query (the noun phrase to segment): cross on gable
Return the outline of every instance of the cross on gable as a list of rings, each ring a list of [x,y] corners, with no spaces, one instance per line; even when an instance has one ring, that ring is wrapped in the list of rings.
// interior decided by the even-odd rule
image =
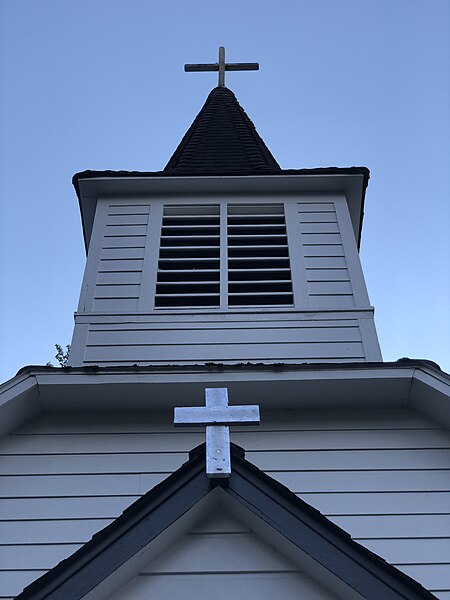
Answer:
[[[219,51],[219,63],[197,64],[185,64],[183,69],[187,72],[212,71],[219,71],[218,80],[218,86],[221,87],[225,86],[225,71],[252,70],[259,70],[259,63],[225,63],[225,48],[220,46]]]
[[[208,478],[222,478],[229,477],[231,473],[230,442],[229,425],[245,425],[260,424],[259,405],[229,406],[227,388],[205,388],[206,407],[183,407],[174,409],[174,426],[191,426],[206,425],[206,472]]]

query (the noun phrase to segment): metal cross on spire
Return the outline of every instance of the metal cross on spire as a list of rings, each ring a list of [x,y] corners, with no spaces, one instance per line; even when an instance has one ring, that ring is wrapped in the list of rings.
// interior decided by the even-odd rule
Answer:
[[[191,426],[206,425],[206,473],[208,478],[223,478],[230,477],[231,471],[230,442],[229,425],[250,425],[259,424],[260,420],[259,413],[259,406],[255,405],[235,406],[228,406],[228,394],[226,388],[205,388],[206,407],[186,407],[174,409],[174,426]]]
[[[219,63],[199,64],[185,64],[183,69],[187,72],[212,71],[219,71],[218,80],[218,87],[225,87],[225,71],[252,70],[259,70],[259,63],[225,63],[225,48],[220,46],[219,51]]]

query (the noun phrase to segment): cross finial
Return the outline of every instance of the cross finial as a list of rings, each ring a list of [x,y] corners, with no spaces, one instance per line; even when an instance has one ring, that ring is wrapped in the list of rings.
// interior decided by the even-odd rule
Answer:
[[[228,406],[228,394],[226,388],[205,388],[206,407],[174,408],[174,426],[191,426],[206,425],[206,473],[208,478],[221,478],[230,477],[231,471],[229,424],[241,425],[259,424],[259,407],[255,405],[235,406]]]
[[[185,64],[183,69],[187,72],[212,71],[219,71],[218,80],[218,87],[225,87],[225,71],[252,70],[259,70],[259,63],[225,63],[225,48],[220,46],[219,51],[219,63],[197,64]]]

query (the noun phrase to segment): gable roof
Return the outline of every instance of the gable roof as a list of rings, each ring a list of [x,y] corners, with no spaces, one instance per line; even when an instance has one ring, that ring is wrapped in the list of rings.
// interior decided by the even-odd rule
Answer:
[[[218,172],[229,174],[245,170],[257,174],[281,169],[247,115],[238,102],[233,92],[226,87],[216,87],[210,93],[204,105],[172,156],[164,170],[168,174],[189,174]]]
[[[134,503],[111,524],[98,533],[79,550],[27,587],[15,600],[78,600],[87,595],[152,542],[174,523],[218,487],[224,493],[270,527],[304,555],[360,596],[372,600],[382,598],[386,600],[432,600],[434,596],[411,578],[391,566],[378,556],[353,541],[349,535],[287,489],[246,460],[242,449],[232,443],[232,473],[230,479],[208,479],[205,474],[205,443],[190,452],[189,460],[173,474]]]

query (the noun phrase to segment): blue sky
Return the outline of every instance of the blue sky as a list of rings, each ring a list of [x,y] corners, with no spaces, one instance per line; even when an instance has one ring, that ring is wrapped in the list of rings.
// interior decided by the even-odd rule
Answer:
[[[0,149],[0,247],[0,382],[12,376],[22,366],[53,361],[55,341],[64,345],[70,342],[85,258],[77,199],[71,184],[72,174],[87,169],[161,170],[217,81],[214,73],[183,73],[184,62],[216,62],[219,45],[225,45],[229,62],[260,62],[260,72],[227,74],[228,82],[282,168],[365,165],[371,169],[361,247],[361,257],[385,361],[405,356],[431,359],[450,372],[450,41],[450,2],[446,0],[394,0],[234,1],[225,2],[166,0],[4,0],[0,5],[1,132]]]

